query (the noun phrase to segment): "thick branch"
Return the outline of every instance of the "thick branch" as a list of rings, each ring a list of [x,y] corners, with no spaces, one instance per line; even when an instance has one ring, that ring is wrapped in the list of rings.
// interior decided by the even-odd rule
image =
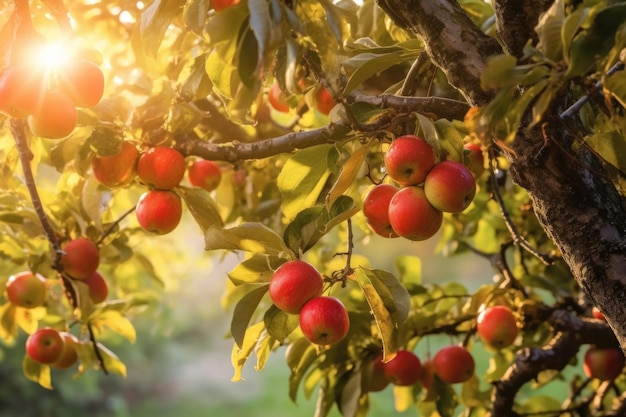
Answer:
[[[486,92],[481,87],[480,78],[485,66],[487,57],[503,52],[496,40],[483,33],[470,19],[455,0],[377,0],[378,4],[392,19],[399,26],[409,31],[420,38],[424,43],[426,52],[434,64],[443,70],[447,77],[450,84],[461,92],[471,105],[481,105],[490,101],[492,97],[492,92]]]
[[[595,320],[584,320],[564,310],[555,310],[549,320],[556,334],[552,341],[546,346],[542,348],[525,348],[518,353],[514,362],[500,380],[494,383],[492,398],[493,403],[491,417],[513,417],[519,415],[513,411],[514,401],[517,393],[524,384],[536,378],[540,372],[548,369],[560,371],[566,366],[577,353],[582,344],[596,344],[602,346],[616,346],[616,340],[610,329],[602,322]]]
[[[523,49],[530,39],[534,45],[538,42],[538,36],[534,29],[538,22],[539,16],[551,6],[552,0],[513,1],[501,0],[494,0],[493,5],[496,18],[496,29],[499,37],[507,52],[516,57],[521,58],[523,54]]]

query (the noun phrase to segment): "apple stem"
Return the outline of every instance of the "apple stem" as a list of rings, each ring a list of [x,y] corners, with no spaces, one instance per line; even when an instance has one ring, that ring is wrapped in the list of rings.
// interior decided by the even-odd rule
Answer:
[[[31,166],[31,162],[34,157],[28,145],[25,121],[20,119],[11,119],[10,126],[11,132],[15,140],[18,153],[24,176],[25,184],[27,188],[35,211],[46,236],[52,247],[54,253],[53,268],[61,273],[63,269],[60,262],[63,252],[61,248],[59,240],[44,209],[36,184]]]
[[[500,212],[507,228],[513,239],[513,243],[519,246],[537,258],[546,265],[552,265],[557,259],[555,256],[545,253],[534,247],[520,234],[517,228],[513,223],[504,202],[500,192],[496,175],[493,167],[498,165],[494,154],[490,151],[489,169],[492,187],[492,194],[500,209]]]

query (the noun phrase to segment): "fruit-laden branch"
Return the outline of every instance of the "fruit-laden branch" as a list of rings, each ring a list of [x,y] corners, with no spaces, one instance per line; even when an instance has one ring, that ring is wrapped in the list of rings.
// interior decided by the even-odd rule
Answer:
[[[471,105],[480,105],[486,103],[493,97],[493,93],[483,91],[480,87],[480,77],[486,65],[486,57],[503,52],[501,48],[495,39],[484,34],[479,28],[475,26],[467,15],[455,0],[377,0],[378,5],[394,20],[397,25],[409,31],[420,38],[423,42],[427,53],[433,63],[445,73],[450,84],[461,92]]]
[[[254,142],[244,142],[236,140],[225,143],[213,143],[200,140],[197,136],[177,137],[177,149],[185,155],[195,155],[206,159],[228,161],[234,163],[244,160],[259,159],[290,152],[324,143],[332,143],[344,139],[345,135],[354,128],[347,122],[336,122],[324,127],[307,131],[295,132]],[[351,104],[358,102],[367,103],[385,110],[373,122],[359,126],[367,132],[374,132],[385,128],[397,114],[407,114],[413,112],[433,113],[440,118],[462,120],[469,107],[467,103],[451,99],[436,97],[403,97],[386,94],[378,96],[370,96],[356,90],[347,97],[347,101]]]
[[[549,344],[541,348],[525,348],[518,353],[513,363],[499,381],[495,382],[492,397],[493,404],[491,413],[491,417],[514,417],[520,415],[513,411],[514,401],[516,394],[523,385],[536,378],[541,371],[548,370],[554,370],[561,371],[577,353],[581,345],[592,343],[602,347],[617,347],[617,342],[610,328],[600,321],[589,319],[582,319],[571,313],[560,309],[554,311],[548,320],[554,330],[555,336]]]

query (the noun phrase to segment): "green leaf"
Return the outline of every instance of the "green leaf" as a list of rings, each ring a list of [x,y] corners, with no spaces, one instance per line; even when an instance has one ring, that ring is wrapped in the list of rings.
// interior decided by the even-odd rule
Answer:
[[[346,94],[357,88],[370,78],[393,66],[403,62],[409,62],[415,60],[421,51],[420,49],[399,49],[396,47],[390,48],[390,50],[384,53],[380,53],[364,52],[350,58],[343,63],[350,75],[342,93]]]
[[[619,102],[622,107],[626,107],[626,74],[624,71],[620,71],[605,79],[603,86],[605,90],[606,90]]]
[[[436,401],[436,407],[441,417],[454,417],[454,412],[458,404],[456,393],[450,384],[443,383],[435,374],[434,376],[432,384],[435,388],[438,395]]]
[[[121,312],[114,310],[107,310],[98,314],[94,319],[94,324],[108,327],[125,338],[132,343],[135,343],[136,339],[136,332],[133,325],[128,318],[124,317]]]
[[[289,398],[295,403],[297,398],[297,393],[300,383],[313,363],[318,359],[318,354],[315,345],[311,344],[306,338],[299,338],[288,346],[286,352],[286,361],[291,373],[289,379]]]
[[[463,159],[463,137],[451,121],[446,119],[439,119],[433,123],[439,139],[439,146],[440,150],[439,155],[446,159],[457,161],[462,163]]]
[[[259,45],[254,33],[250,27],[247,27],[244,32],[237,51],[236,65],[240,79],[244,86],[252,90],[259,78],[259,74],[258,71],[261,64],[259,60]]]
[[[563,53],[562,30],[565,18],[565,8],[563,0],[556,0],[547,11],[542,14],[535,29],[539,39],[537,49],[548,58],[555,62],[561,60]]]
[[[440,145],[439,136],[435,125],[431,119],[421,114],[417,113],[417,122],[415,131],[415,135],[423,138],[434,150],[436,154],[439,154],[440,149]]]
[[[23,361],[23,372],[26,378],[34,382],[47,389],[52,390],[50,366],[42,364],[33,360],[27,355],[25,355]]]
[[[252,256],[239,264],[228,273],[228,276],[231,282],[235,285],[250,284],[265,283],[269,282],[274,271],[285,260],[276,257],[259,254],[253,254]]]
[[[517,63],[517,59],[513,56],[504,54],[505,55],[497,55],[487,59],[487,66],[483,71],[481,75],[481,87],[486,90],[496,89],[502,86],[510,85],[512,81],[514,69]]]
[[[373,272],[358,267],[355,271],[355,275],[367,301],[375,320],[383,347],[383,355],[385,362],[394,357],[398,349],[397,332],[397,324],[392,317],[391,313],[385,304],[385,300],[381,297],[375,284],[378,280]]]
[[[231,353],[231,360],[234,370],[234,374],[231,381],[236,382],[242,380],[242,370],[248,358],[253,351],[257,343],[257,341],[265,330],[264,322],[259,322],[248,328],[245,334],[241,347],[236,344],[233,345],[233,349]]]
[[[203,232],[206,233],[209,229],[222,228],[224,224],[218,209],[210,195],[207,191],[197,187],[188,187],[180,186],[176,188],[177,194],[183,199],[189,211]]]
[[[342,165],[341,171],[337,179],[333,185],[327,196],[326,201],[326,206],[332,206],[335,201],[347,190],[351,187],[354,182],[366,159],[369,149],[369,145],[364,145],[355,150]]]
[[[0,338],[7,343],[11,343],[17,335],[18,329],[16,318],[16,307],[12,303],[8,302],[0,306]]]
[[[284,341],[299,325],[299,317],[295,314],[289,314],[279,309],[273,304],[266,312],[264,316],[265,327],[270,335],[280,342]]]
[[[273,36],[272,32],[280,30],[273,23],[268,6],[268,2],[265,0],[248,0],[248,7],[250,14],[249,24],[252,31],[257,42],[257,52],[256,63],[257,61],[256,73],[265,66],[265,58],[269,48],[271,47],[271,42],[273,37],[279,37],[278,33]]]
[[[287,160],[280,173],[277,180],[278,186],[283,199],[281,208],[286,217],[290,219],[294,219],[298,212],[315,204],[330,174],[327,162],[327,157],[332,145],[324,144],[304,149],[297,152]]]
[[[236,305],[232,315],[230,330],[236,344],[241,348],[243,345],[245,334],[251,319],[260,302],[269,289],[269,284],[266,284],[254,289],[245,295]]]
[[[280,237],[272,230],[263,224],[249,222],[227,229],[218,229],[214,228],[210,229],[205,232],[205,248],[207,251],[223,249],[224,250],[241,250],[249,252],[273,255],[292,259],[293,255]]]
[[[185,4],[185,0],[156,0],[146,8],[141,16],[139,29],[140,30],[144,52],[149,56],[156,57],[159,48],[165,34],[173,19],[180,14]]]
[[[599,132],[585,138],[585,143],[606,162],[619,170],[623,173],[626,173],[626,139],[618,130],[609,131]]]
[[[191,0],[186,2],[185,6],[183,10],[183,15],[185,26],[201,36],[205,25],[206,17],[210,8],[209,0]]]

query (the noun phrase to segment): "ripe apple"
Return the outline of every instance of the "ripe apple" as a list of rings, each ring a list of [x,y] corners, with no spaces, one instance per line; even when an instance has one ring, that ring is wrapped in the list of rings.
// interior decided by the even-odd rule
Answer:
[[[316,107],[319,112],[323,114],[328,115],[333,108],[336,104],[332,96],[326,88],[322,87],[316,92]]]
[[[406,135],[396,138],[392,142],[384,157],[385,168],[389,176],[399,184],[404,186],[411,185],[417,185],[423,182],[430,169],[435,165],[436,159],[435,153],[431,146],[422,138],[412,135]]]
[[[277,111],[284,113],[288,113],[290,109],[285,97],[284,93],[281,89],[278,83],[271,84],[268,94],[268,100],[273,108]]]
[[[69,96],[77,107],[92,107],[99,103],[102,98],[104,91],[104,76],[102,71],[95,63],[85,60],[72,60],[58,70],[58,80],[59,88]]]
[[[28,337],[26,341],[26,352],[29,357],[35,361],[44,364],[51,364],[60,360],[64,354],[65,346],[65,342],[58,330],[49,327],[45,327],[38,330]]]
[[[434,208],[428,201],[421,187],[413,186],[409,186],[401,189],[393,196],[389,204],[389,221],[393,229],[398,235],[413,241],[420,241],[425,240],[435,235],[441,226],[443,218],[442,212]]]
[[[420,376],[420,380],[423,386],[429,391],[432,386],[433,382],[435,373],[434,368],[434,363],[432,359],[428,359],[422,363],[422,368]]]
[[[284,263],[274,272],[270,280],[269,290],[269,294],[272,301],[279,309],[291,314],[298,314],[303,306],[310,300],[321,295],[324,281],[318,270],[310,264],[301,260],[293,260]]]
[[[463,346],[452,345],[443,348],[439,350],[433,359],[433,368],[436,375],[444,382],[449,384],[465,382],[473,376],[475,368],[475,363],[473,358],[469,351]]]
[[[616,348],[599,348],[594,346],[590,346],[584,355],[583,366],[584,373],[590,378],[596,378],[602,380],[613,380],[619,376],[623,370],[625,361],[622,351]]]
[[[241,0],[211,0],[211,5],[216,12],[220,11],[228,7],[238,4]]]
[[[142,194],[139,199],[136,208],[136,217],[141,227],[148,232],[160,235],[166,234],[174,230],[180,222],[182,215],[182,203],[179,196],[170,191],[156,190],[151,190]]]
[[[221,180],[221,170],[219,165],[213,161],[203,159],[194,161],[188,170],[188,177],[191,184],[209,191],[211,191],[217,188]]]
[[[419,381],[421,373],[421,361],[412,351],[404,350],[399,350],[394,358],[384,364],[384,373],[388,380],[393,384],[399,386],[408,386],[413,385]]]
[[[0,75],[0,112],[14,118],[23,118],[36,112],[40,104],[47,86],[47,81],[43,70],[24,65],[18,65],[4,69]]]
[[[165,146],[155,146],[140,155],[137,166],[137,175],[143,183],[160,190],[170,190],[179,184],[184,176],[186,169],[186,164],[183,155],[175,149]]]
[[[469,143],[464,145],[464,154],[467,165],[470,171],[471,171],[475,178],[479,177],[485,170],[484,163],[484,158],[482,150],[480,145],[476,144]]]
[[[344,338],[348,332],[350,324],[348,312],[342,302],[338,298],[327,296],[321,296],[310,299],[301,309],[299,315],[299,325],[305,337],[312,343],[319,345],[329,345],[337,342]]]
[[[8,300],[14,305],[26,308],[34,308],[45,304],[47,293],[47,285],[44,277],[30,271],[23,271],[9,277],[6,283],[6,291]]]
[[[64,253],[61,258],[61,264],[65,273],[75,279],[84,280],[93,274],[98,268],[100,261],[99,251],[96,245],[88,239],[83,237],[80,237],[70,241],[62,248]]]
[[[515,340],[519,332],[515,316],[509,308],[505,306],[491,306],[482,311],[478,316],[477,321],[477,333],[484,342],[493,348],[500,349],[510,346]]]
[[[92,167],[94,176],[98,182],[107,187],[112,188],[121,187],[130,183],[135,178],[137,162],[139,157],[139,153],[136,147],[131,143],[127,141],[123,141],[120,152],[114,155],[97,157],[92,158]]]
[[[595,318],[606,322],[606,318],[604,315],[597,307],[593,306],[592,309],[592,316]]]
[[[389,219],[389,205],[392,198],[399,189],[391,184],[380,184],[373,187],[366,195],[363,202],[363,213],[366,220],[371,229],[376,233],[381,236],[389,238],[394,238],[400,236],[392,229]]]
[[[52,363],[52,366],[58,369],[65,369],[69,368],[75,364],[78,360],[78,355],[76,349],[76,345],[78,344],[78,340],[75,336],[70,333],[66,332],[59,332],[64,342],[65,346],[64,351],[60,359]]]
[[[381,354],[363,365],[362,388],[364,392],[379,392],[386,388],[390,383],[385,374],[385,363],[382,362],[382,354]]]
[[[435,165],[427,174],[424,185],[424,190],[427,200],[439,211],[456,213],[466,209],[474,198],[476,191],[476,185],[474,177],[467,167],[460,163],[450,160],[446,160]]]
[[[28,117],[28,124],[31,131],[36,136],[54,139],[58,139],[63,138],[71,134],[75,128],[77,123],[77,114],[75,105],[69,96],[63,92],[54,90],[49,90],[44,93],[40,104],[35,112]]]
[[[92,300],[94,304],[98,304],[102,302],[107,299],[108,293],[108,286],[102,275],[97,271],[83,281],[88,285],[89,289],[89,295]]]

